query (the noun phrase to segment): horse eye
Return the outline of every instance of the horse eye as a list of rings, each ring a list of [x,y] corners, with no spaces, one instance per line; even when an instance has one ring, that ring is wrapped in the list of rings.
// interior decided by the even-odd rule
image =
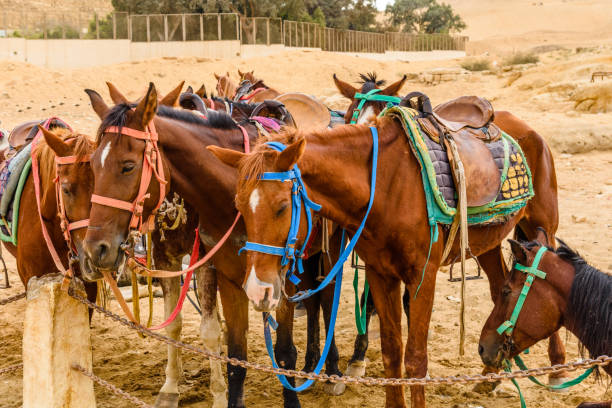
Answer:
[[[68,186],[64,185],[62,185],[62,192],[66,195],[70,195],[71,193],[71,192]]]
[[[508,286],[504,286],[502,290],[502,296],[506,297],[510,295],[512,291],[511,290]]]
[[[122,174],[126,174],[132,171],[135,167],[135,163],[131,162],[127,162],[123,164],[122,170]]]
[[[276,213],[276,217],[278,217],[287,209],[288,205],[288,203],[283,203],[279,209],[278,209]]]

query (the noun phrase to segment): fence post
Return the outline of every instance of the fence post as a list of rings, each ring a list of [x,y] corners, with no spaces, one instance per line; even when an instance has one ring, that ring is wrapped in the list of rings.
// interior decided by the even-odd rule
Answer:
[[[167,42],[168,40],[168,21],[167,17],[169,17],[165,14],[163,15],[164,31],[164,41]]]
[[[182,35],[183,41],[186,41],[186,35],[185,14],[180,15],[182,16],[181,22],[182,24]]]
[[[150,17],[148,14],[146,17],[146,32],[147,42],[150,42]]]
[[[218,40],[221,40],[222,38],[222,33],[221,20],[221,16],[219,13],[217,16],[217,26],[218,36]]]
[[[266,20],[266,32],[267,44],[269,47],[270,43],[270,20],[268,17]]]
[[[236,37],[239,42],[242,43],[241,39],[242,39],[241,35],[240,24],[240,20],[238,14],[235,14],[236,20],[235,18],[236,32]]]
[[[128,14],[127,18],[127,22],[128,38],[131,43],[132,40],[132,31],[133,33],[132,26],[132,16]]]
[[[71,364],[76,363],[88,370],[92,371],[92,358],[88,311],[86,306],[71,297],[61,289],[62,275],[58,273],[44,275],[40,278],[32,277],[27,286],[27,301],[24,322],[23,345],[23,408],[43,407],[64,408],[96,408],[93,383],[90,379],[71,369]],[[84,285],[77,279],[73,279],[73,286],[79,295],[85,296]]]
[[[113,36],[113,40],[116,40],[117,35],[116,30],[117,29],[116,24],[116,14],[114,11],[112,14]]]
[[[203,41],[204,41],[204,37],[203,22],[203,14],[201,14],[199,15],[200,33],[200,40]]]

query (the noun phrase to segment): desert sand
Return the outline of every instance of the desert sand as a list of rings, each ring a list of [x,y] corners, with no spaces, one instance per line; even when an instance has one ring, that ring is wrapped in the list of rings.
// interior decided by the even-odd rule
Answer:
[[[467,18],[471,54],[490,59],[495,69],[475,74],[461,70],[462,59],[439,62],[376,61],[355,56],[308,51],[291,51],[269,58],[210,60],[194,58],[165,59],[80,70],[51,71],[24,64],[0,62],[0,127],[7,129],[26,120],[40,119],[53,115],[61,116],[81,132],[93,135],[99,123],[82,89],[93,88],[108,98],[104,81],[111,81],[130,98],[140,98],[151,80],[163,94],[183,80],[197,88],[203,82],[209,90],[214,89],[214,73],[251,69],[269,85],[280,90],[308,92],[334,108],[345,109],[348,103],[333,86],[332,73],[347,81],[357,81],[358,73],[376,71],[380,77],[393,82],[406,73],[410,78],[402,92],[417,90],[427,93],[436,104],[460,95],[476,94],[490,99],[497,110],[509,110],[525,120],[545,138],[554,152],[559,187],[560,223],[558,235],[581,253],[594,266],[608,272],[612,270],[612,79],[590,83],[592,71],[612,71],[611,18],[608,1],[542,1],[502,1],[450,0]],[[429,342],[429,376],[480,373],[481,365],[476,346],[481,328],[492,306],[486,279],[467,282],[467,331],[466,356],[458,356],[459,283],[448,283],[448,272],[439,272]],[[151,404],[163,382],[166,347],[152,340],[139,338],[136,334],[96,315],[91,323],[95,373]],[[474,393],[469,386],[434,386],[425,390],[429,407],[519,407],[517,393],[509,383],[504,383],[488,396]],[[612,399],[605,377],[602,384],[590,379],[565,393],[553,393],[520,380],[529,407],[574,407],[586,399]],[[302,405],[341,407],[384,405],[384,389],[350,386],[341,397],[330,397],[319,383],[301,396]],[[209,363],[190,355],[184,355],[185,379],[181,386],[181,407],[209,407],[212,399],[208,390]],[[2,307],[0,322],[2,367],[20,361],[23,302]],[[352,294],[347,267],[337,326],[337,338],[343,370],[351,353],[355,334]],[[247,406],[279,406],[282,402],[280,385],[274,377],[250,371],[245,384]],[[260,314],[250,313],[249,352],[250,360],[269,364],[264,347]],[[21,407],[21,380],[19,374],[0,377],[0,407]],[[501,69],[507,53],[543,45],[539,64]],[[188,304],[184,310],[183,341],[198,344],[199,316]],[[384,376],[378,340],[369,343],[367,376]],[[129,404],[96,385],[98,407],[123,407]],[[546,343],[539,343],[526,358],[528,366],[547,366]],[[296,320],[295,337],[299,353],[298,368],[304,363],[305,318]],[[23,291],[16,273],[14,259],[8,260],[13,288],[0,292],[0,299]],[[563,328],[561,336],[566,343],[568,361],[579,357],[576,339]],[[429,71],[444,69],[448,81],[431,84]],[[163,307],[160,298],[155,301],[156,322],[161,318]],[[110,308],[119,314],[119,306],[113,302]],[[475,273],[475,265],[470,261],[470,273]],[[498,35],[500,24],[505,35]]]

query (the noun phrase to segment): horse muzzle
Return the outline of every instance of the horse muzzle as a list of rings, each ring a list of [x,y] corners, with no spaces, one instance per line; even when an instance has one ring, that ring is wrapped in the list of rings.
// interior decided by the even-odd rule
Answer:
[[[249,275],[243,287],[249,299],[253,304],[256,311],[265,312],[269,312],[275,310],[279,305],[282,293],[282,283],[280,278],[275,279],[274,283],[270,283],[262,281],[257,277],[254,266],[252,267]]]

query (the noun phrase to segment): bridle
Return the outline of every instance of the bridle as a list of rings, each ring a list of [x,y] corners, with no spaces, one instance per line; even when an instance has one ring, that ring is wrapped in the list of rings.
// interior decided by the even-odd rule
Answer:
[[[158,144],[158,136],[153,122],[151,121],[144,131],[123,127],[115,126],[111,126],[105,129],[103,133],[113,133],[134,138],[145,142],[145,148],[143,152],[143,160],[140,184],[136,198],[131,202],[103,196],[92,194],[91,202],[112,208],[116,208],[130,212],[132,214],[129,225],[130,232],[128,237],[128,241],[132,238],[140,235],[154,228],[155,215],[157,211],[161,206],[164,200],[167,181],[164,176],[163,163]],[[143,209],[145,200],[151,196],[147,191],[154,175],[159,184],[159,199],[157,204],[151,213],[147,221],[143,223]],[[134,243],[133,238],[129,244],[127,248]]]
[[[384,95],[378,94],[383,90],[379,89],[373,89],[364,94],[362,93],[356,93],[354,98],[359,101],[357,108],[353,112],[350,124],[356,124],[359,117],[364,106],[366,102],[370,101],[377,102],[387,102],[387,107],[391,107],[397,105],[401,102],[401,98],[394,96]]]

